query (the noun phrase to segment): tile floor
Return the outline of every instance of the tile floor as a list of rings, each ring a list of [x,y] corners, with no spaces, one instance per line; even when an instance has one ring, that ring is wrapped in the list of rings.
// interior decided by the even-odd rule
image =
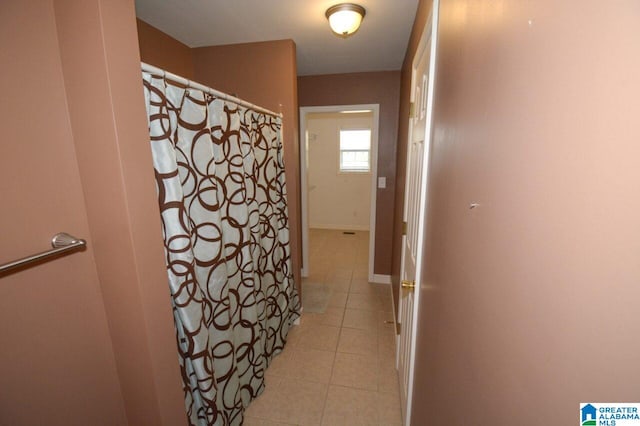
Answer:
[[[285,350],[274,359],[266,374],[266,389],[247,409],[245,422],[246,426],[311,425],[402,425],[397,374],[395,368],[395,338],[393,325],[384,323],[393,319],[390,286],[367,283],[368,232],[357,232],[353,235],[344,235],[341,231],[321,230],[310,230],[310,277],[303,279],[303,288],[324,283],[331,287],[331,295],[325,313],[303,313],[301,324],[291,329]]]

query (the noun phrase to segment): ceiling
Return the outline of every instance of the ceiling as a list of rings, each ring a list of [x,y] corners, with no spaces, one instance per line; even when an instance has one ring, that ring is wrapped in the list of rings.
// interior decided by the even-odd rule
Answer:
[[[136,0],[136,13],[139,18],[190,47],[196,47],[286,39],[292,39],[296,43],[298,75],[308,75],[393,70],[401,68],[419,0],[355,0],[366,9],[366,15],[358,32],[345,40],[331,33],[324,11],[340,0]]]

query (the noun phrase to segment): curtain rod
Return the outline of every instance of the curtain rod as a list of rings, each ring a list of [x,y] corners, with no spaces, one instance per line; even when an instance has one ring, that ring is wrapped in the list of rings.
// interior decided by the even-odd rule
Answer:
[[[160,75],[166,79],[183,85],[187,87],[202,91],[218,98],[230,101],[253,110],[269,115],[282,118],[283,117],[282,113],[277,113],[251,103],[233,96],[219,91],[190,80],[146,63],[141,62],[142,71],[150,73],[154,75]]]

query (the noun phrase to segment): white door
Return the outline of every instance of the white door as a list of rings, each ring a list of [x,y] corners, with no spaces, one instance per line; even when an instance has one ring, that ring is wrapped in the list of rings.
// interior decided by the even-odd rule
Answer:
[[[399,300],[399,308],[400,336],[398,346],[398,364],[402,412],[405,425],[410,425],[410,420],[414,367],[417,313],[419,291],[414,291],[414,286],[420,282],[420,275],[423,243],[424,213],[426,209],[427,171],[429,154],[430,130],[433,93],[432,77],[435,69],[434,65],[435,51],[432,47],[437,29],[434,17],[437,17],[438,1],[434,1],[432,14],[424,30],[423,35],[413,61],[412,80],[412,117],[410,121],[409,138],[407,153],[407,161],[404,209],[405,234],[403,238],[401,281]]]

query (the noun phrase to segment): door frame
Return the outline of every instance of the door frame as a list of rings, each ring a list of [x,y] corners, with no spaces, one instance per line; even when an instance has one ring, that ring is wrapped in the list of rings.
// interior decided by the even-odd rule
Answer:
[[[429,163],[431,146],[433,138],[432,132],[433,108],[435,86],[438,32],[439,0],[433,0],[433,6],[422,32],[419,44],[412,59],[411,102],[415,105],[418,100],[414,99],[416,80],[416,70],[421,53],[426,53],[427,44],[430,43],[429,60],[429,76],[427,90],[427,98],[425,128],[425,138],[423,154],[423,173],[420,185],[421,195],[418,223],[418,240],[416,257],[415,288],[413,297],[412,328],[410,343],[409,366],[409,379],[404,424],[410,426],[411,422],[411,415],[415,369],[415,356],[418,331],[419,308],[422,276],[422,262],[424,254],[425,226],[425,213],[427,208]],[[409,121],[407,144],[412,143],[413,131],[413,116]],[[403,236],[402,243],[401,268],[403,268],[405,252],[405,236]],[[407,215],[406,191],[403,206],[403,220],[406,221]],[[396,360],[397,364],[400,358],[399,347],[400,338],[398,338],[398,351]],[[398,300],[400,301],[403,286],[399,286]],[[411,152],[408,148],[407,155]],[[405,177],[405,185],[407,181]]]
[[[301,273],[302,277],[309,277],[309,254],[308,187],[308,147],[307,114],[312,113],[334,113],[345,111],[372,110],[373,114],[373,119],[371,149],[371,197],[369,231],[369,246],[368,281],[373,282],[390,283],[389,277],[374,274],[375,236],[376,214],[377,174],[379,131],[379,104],[356,104],[352,105],[308,106],[299,108],[300,126],[300,181],[301,203],[302,257],[302,266]]]

